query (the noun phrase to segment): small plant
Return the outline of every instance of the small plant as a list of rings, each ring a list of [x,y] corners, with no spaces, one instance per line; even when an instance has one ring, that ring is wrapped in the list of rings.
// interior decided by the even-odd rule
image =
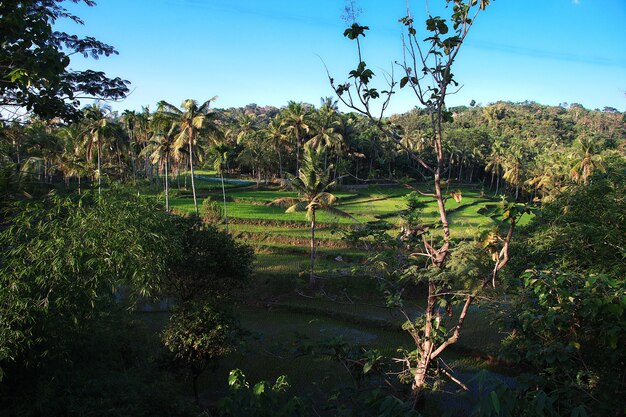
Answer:
[[[214,224],[222,221],[224,214],[223,207],[217,201],[213,201],[211,197],[207,197],[203,202],[202,207],[202,219],[206,222]]]
[[[217,415],[221,417],[235,417],[244,416],[267,417],[295,417],[308,415],[304,402],[298,396],[292,396],[288,393],[290,386],[285,375],[279,376],[272,386],[266,381],[259,382],[251,388],[242,371],[237,368],[230,372],[228,381],[229,385],[229,393],[218,402]]]

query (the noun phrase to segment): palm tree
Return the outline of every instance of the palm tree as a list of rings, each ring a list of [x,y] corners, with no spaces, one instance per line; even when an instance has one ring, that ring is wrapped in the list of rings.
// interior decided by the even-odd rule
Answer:
[[[137,115],[135,111],[127,110],[122,111],[122,121],[130,140],[129,148],[129,152],[131,159],[132,171],[133,177],[133,181],[136,182],[136,173],[135,148],[136,144],[135,137],[135,132],[137,120]]]
[[[287,134],[291,135],[296,140],[296,172],[299,172],[300,168],[300,147],[304,134],[309,131],[309,113],[307,107],[302,103],[297,103],[293,101],[289,101],[284,113],[284,121]]]
[[[306,218],[311,221],[310,260],[310,284],[315,284],[314,268],[315,252],[315,242],[316,210],[324,210],[338,216],[347,217],[353,216],[332,206],[338,199],[328,191],[335,185],[335,181],[330,181],[330,174],[332,170],[332,166],[322,169],[323,162],[326,150],[323,146],[317,149],[307,144],[304,149],[303,164],[297,177],[290,176],[292,188],[298,192],[300,196],[296,198],[283,198],[274,200],[269,204],[287,206],[286,213],[299,212],[306,212]]]
[[[523,153],[522,148],[518,145],[514,145],[509,148],[505,157],[503,166],[504,168],[503,178],[506,182],[515,187],[515,201],[519,200],[518,199],[520,186],[523,182]]]
[[[309,142],[316,148],[322,145],[328,149],[335,149],[338,153],[343,141],[343,137],[340,131],[340,121],[337,113],[333,107],[324,106],[312,115],[312,129],[314,133]]]
[[[595,146],[592,139],[585,136],[586,137],[581,137],[575,142],[573,155],[574,163],[570,173],[571,178],[578,183],[582,183],[586,186],[593,171],[598,170],[601,172],[605,172],[605,167],[601,156],[595,153]]]
[[[78,185],[78,193],[81,194],[81,176],[85,174],[86,170],[86,165],[80,155],[81,146],[84,136],[84,128],[78,123],[74,123],[66,127],[65,127],[60,130],[60,135],[64,142],[64,151],[62,157],[61,168],[64,173],[68,186],[70,177],[76,177]]]
[[[491,177],[492,177],[490,189],[492,188],[494,175],[496,179],[496,188],[494,196],[498,194],[501,170],[503,169],[504,159],[504,150],[503,141],[497,140],[493,143],[490,155],[486,159],[487,164],[484,171],[491,172]]]
[[[177,123],[157,113],[151,123],[154,134],[142,152],[150,156],[150,160],[152,164],[156,164],[160,168],[164,168],[165,178],[165,187],[166,211],[169,212],[169,161],[178,151],[175,145],[175,136],[177,136],[179,127]]]
[[[183,144],[188,144],[189,161],[189,165],[191,173],[191,181],[195,212],[198,216],[198,207],[194,176],[194,169],[193,165],[194,149],[200,132],[216,133],[219,129],[215,121],[216,113],[208,111],[211,102],[217,99],[216,96],[199,105],[196,100],[188,99],[182,102],[180,109],[164,101],[159,102],[157,112],[161,114],[162,116],[178,123],[180,127],[180,132],[176,139],[176,146],[181,148]]]
[[[92,159],[94,145],[96,147],[97,155],[97,168],[96,173],[98,181],[98,188],[99,196],[101,193],[101,183],[102,173],[101,168],[102,150],[105,140],[107,139],[110,110],[109,106],[101,106],[95,103],[84,109],[87,137],[87,159],[90,160]]]
[[[284,124],[279,118],[275,117],[276,118],[271,119],[264,133],[268,140],[271,145],[276,151],[278,155],[279,163],[279,176],[282,180],[283,176],[282,161],[281,146],[286,136],[284,130]]]
[[[217,144],[211,148],[210,153],[213,158],[213,164],[214,168],[220,175],[223,194],[223,209],[225,225],[225,231],[228,235],[228,221],[225,190],[224,181],[223,170],[227,160],[230,147],[224,143],[219,143],[221,144]]]

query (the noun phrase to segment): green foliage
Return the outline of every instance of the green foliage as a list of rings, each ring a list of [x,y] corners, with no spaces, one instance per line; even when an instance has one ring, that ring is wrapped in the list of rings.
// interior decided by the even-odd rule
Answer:
[[[529,238],[527,242],[533,261],[538,265],[552,265],[556,267],[577,271],[601,272],[617,277],[626,274],[626,253],[623,246],[626,233],[626,180],[623,173],[616,172],[611,177],[594,179],[588,186],[576,187],[570,192],[563,193],[553,202],[543,207],[529,232]]]
[[[136,196],[112,189],[99,198],[91,194],[76,198],[55,195],[40,201],[17,202],[10,208],[6,227],[0,234],[0,246],[10,249],[2,252],[0,275],[0,313],[3,318],[0,328],[0,362],[16,360],[20,354],[52,356],[62,355],[63,341],[67,335],[80,330],[83,323],[115,302],[128,301],[130,306],[139,296],[153,296],[159,288],[159,277],[165,273],[169,257],[181,250],[181,243],[167,238],[173,231],[174,223],[152,204]],[[47,343],[58,345],[59,351],[51,346],[40,352],[34,346]]]
[[[619,415],[626,407],[626,385],[623,379],[623,371],[626,366],[626,355],[623,348],[626,344],[626,284],[621,276],[615,278],[600,274],[584,274],[560,272],[552,270],[542,271],[533,270],[524,274],[524,291],[511,310],[510,324],[514,330],[507,342],[508,350],[514,359],[534,370],[540,377],[538,384],[554,395],[559,415],[568,414],[577,407],[581,405],[602,415]]]
[[[66,118],[79,116],[79,98],[90,97],[96,98],[117,99],[125,97],[128,92],[128,82],[118,78],[110,79],[102,72],[90,70],[78,71],[69,70],[70,56],[77,53],[95,58],[117,54],[114,48],[91,37],[84,38],[53,30],[54,22],[61,19],[69,19],[76,23],[83,24],[81,20],[67,11],[61,4],[62,0],[11,0],[0,3],[0,26],[3,32],[3,47],[0,53],[0,107],[11,106],[23,107],[37,115],[45,118],[60,117]],[[75,3],[85,3],[88,7],[96,4],[91,0],[71,0]]]
[[[195,218],[177,218],[181,247],[180,256],[170,259],[168,272],[163,281],[162,290],[164,294],[175,297],[182,302],[194,300],[215,300],[233,297],[247,282],[252,271],[254,255],[250,247],[237,241],[214,226],[201,223]]]
[[[224,209],[222,205],[216,200],[208,196],[202,203],[202,217],[205,222],[212,224],[217,224],[221,222],[223,218]]]
[[[202,372],[210,362],[215,361],[233,350],[237,340],[238,327],[230,316],[217,310],[209,304],[202,302],[196,302],[183,304],[173,313],[168,324],[161,334],[164,345],[174,354],[175,359],[191,369],[194,375]]]
[[[0,409],[4,416],[42,416],[61,417],[70,415],[117,416],[167,417],[176,416],[193,416],[198,414],[189,403],[179,397],[180,386],[173,376],[161,364],[163,353],[159,341],[140,323],[118,305],[111,305],[104,311],[82,318],[81,329],[57,329],[58,341],[41,340],[37,346],[37,352],[49,352],[44,358],[23,355],[20,362],[6,363],[6,378],[0,386]],[[64,354],[59,354],[60,345]]]
[[[577,417],[589,417],[584,406],[577,406],[568,413],[559,412],[556,395],[547,395],[543,390],[528,389],[524,384],[513,388],[482,369],[474,379],[478,381],[478,400],[471,415],[477,417],[558,417],[562,416]]]
[[[289,392],[290,386],[285,376],[279,376],[273,385],[265,381],[258,382],[251,388],[242,371],[234,368],[229,375],[228,381],[230,389],[227,395],[218,402],[217,415],[221,417],[296,417],[309,415],[303,400],[296,396],[291,396]]]

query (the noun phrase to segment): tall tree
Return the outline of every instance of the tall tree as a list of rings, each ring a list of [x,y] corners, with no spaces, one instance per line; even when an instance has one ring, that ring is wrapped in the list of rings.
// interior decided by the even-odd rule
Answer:
[[[447,96],[453,93],[458,85],[452,71],[453,65],[476,18],[490,4],[489,0],[455,0],[451,8],[450,23],[440,16],[432,16],[428,7],[425,25],[426,34],[418,25],[407,6],[407,16],[399,20],[405,25],[406,33],[403,39],[404,58],[399,64],[402,69],[403,76],[398,83],[391,75],[385,78],[387,86],[378,90],[373,84],[374,72],[367,65],[362,54],[361,41],[369,27],[361,25],[356,21],[356,13],[349,13],[349,26],[344,32],[344,36],[356,43],[358,64],[348,75],[348,81],[339,84],[329,75],[329,82],[341,101],[349,108],[367,117],[385,137],[394,142],[403,149],[433,177],[433,193],[427,194],[437,202],[441,237],[431,243],[426,239],[418,243],[424,246],[420,252],[428,259],[428,265],[444,274],[453,243],[451,238],[449,217],[443,188],[445,127],[452,119],[452,114],[445,104]],[[519,211],[507,209],[505,219],[510,227],[501,235],[499,231],[494,241],[499,247],[493,249],[495,255],[492,273],[484,275],[473,289],[460,292],[462,307],[452,334],[440,335],[439,317],[437,309],[445,300],[443,282],[434,277],[439,274],[426,273],[422,276],[408,269],[405,273],[416,281],[426,280],[428,294],[426,309],[415,321],[408,321],[407,327],[415,343],[416,349],[408,354],[405,362],[412,382],[411,388],[414,407],[421,397],[427,384],[429,371],[445,349],[458,340],[470,306],[482,290],[491,283],[495,283],[498,272],[509,260],[508,249]],[[435,163],[430,163],[403,144],[397,130],[388,124],[383,116],[397,87],[411,89],[417,100],[424,108],[430,119],[430,125],[428,141],[434,153]],[[461,196],[455,193],[454,198],[458,200]]]
[[[596,146],[592,138],[586,136],[582,136],[574,143],[574,150],[572,154],[573,164],[570,174],[573,180],[579,183],[584,183],[584,185],[588,185],[590,177],[594,171],[604,172],[605,168],[602,158],[596,151]]]
[[[102,163],[102,151],[104,144],[108,137],[109,131],[110,115],[111,111],[109,107],[96,104],[92,104],[84,109],[84,122],[86,125],[86,156],[88,161],[92,160],[93,150],[95,146],[97,158],[97,167],[95,175],[98,181],[98,191],[101,195]]]
[[[228,219],[227,210],[225,189],[224,180],[224,169],[229,155],[230,147],[224,143],[218,143],[210,149],[210,154],[213,159],[213,166],[216,171],[220,176],[223,195],[223,210],[225,226],[225,231],[228,235]]]
[[[179,125],[175,122],[158,114],[152,119],[152,127],[154,134],[150,141],[143,151],[149,155],[152,163],[164,169],[165,179],[165,185],[166,211],[169,212],[169,163],[172,157],[178,153],[178,149],[175,145],[175,139],[179,132]]]
[[[271,119],[265,131],[266,138],[277,153],[279,161],[279,176],[282,180],[283,176],[283,166],[281,149],[286,136],[284,127],[284,123],[277,117]]]
[[[180,132],[176,139],[176,146],[180,147],[184,144],[188,145],[190,171],[195,213],[198,216],[198,205],[195,184],[193,160],[194,154],[194,148],[198,139],[200,132],[206,132],[210,134],[215,134],[219,129],[216,120],[217,115],[209,109],[211,103],[217,99],[217,95],[199,105],[196,100],[188,99],[182,102],[180,109],[164,101],[159,102],[157,112],[161,114],[162,116],[178,123],[180,127]]]
[[[290,176],[292,188],[299,193],[300,197],[296,198],[282,198],[274,200],[271,204],[287,207],[286,213],[299,212],[306,212],[307,219],[311,221],[310,258],[310,284],[315,284],[314,266],[315,258],[315,243],[316,211],[323,210],[340,217],[352,217],[347,213],[333,206],[338,199],[328,191],[336,184],[330,179],[332,167],[323,168],[326,150],[322,145],[318,148],[308,145],[304,147],[303,164],[296,178]]]
[[[286,132],[294,138],[296,143],[296,172],[299,172],[300,166],[300,151],[301,143],[306,133],[308,133],[310,128],[309,127],[310,120],[309,112],[306,106],[302,103],[290,101],[287,107],[284,111],[283,116]]]

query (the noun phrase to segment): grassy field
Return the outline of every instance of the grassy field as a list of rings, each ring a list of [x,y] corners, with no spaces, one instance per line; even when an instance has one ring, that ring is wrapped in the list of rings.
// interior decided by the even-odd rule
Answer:
[[[226,208],[229,220],[229,231],[236,237],[253,246],[257,253],[256,270],[258,275],[297,275],[308,267],[310,228],[304,213],[285,213],[284,208],[271,204],[275,199],[298,196],[293,192],[273,187],[257,188],[253,183],[248,184],[226,184],[227,199]],[[406,197],[413,190],[402,186],[383,187],[373,186],[365,188],[345,188],[334,193],[338,198],[337,207],[350,214],[353,218],[337,217],[324,212],[318,212],[316,232],[317,252],[316,272],[321,275],[350,267],[340,262],[346,258],[353,261],[364,255],[363,251],[343,240],[344,233],[352,228],[357,228],[369,222],[384,220],[392,225],[390,234],[397,234],[400,226],[400,213],[406,206]],[[484,214],[486,205],[496,204],[498,200],[488,197],[482,197],[479,188],[467,187],[461,189],[463,198],[458,202],[451,198],[446,201],[450,221],[454,226],[451,231],[453,239],[473,239],[482,230],[496,226],[496,220]],[[217,179],[211,171],[199,170],[196,182],[200,206],[206,197],[221,202],[221,183],[209,180],[211,176]],[[183,212],[192,213],[194,208],[191,190],[177,190],[173,180],[171,206]],[[436,204],[430,197],[418,196],[423,205],[421,217],[425,224],[435,224],[440,220]],[[528,215],[521,223],[528,222]],[[428,191],[423,185],[420,191]],[[432,233],[441,233],[437,229]]]

